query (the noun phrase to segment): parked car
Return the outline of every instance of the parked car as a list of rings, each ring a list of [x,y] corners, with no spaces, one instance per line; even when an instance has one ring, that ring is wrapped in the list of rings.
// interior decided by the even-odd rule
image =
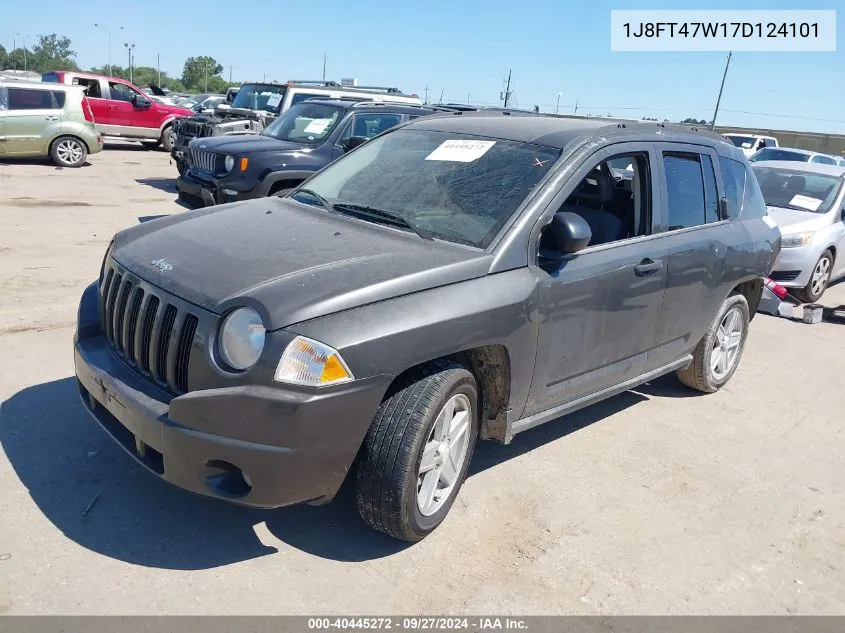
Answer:
[[[763,161],[780,161],[801,162],[815,164],[837,165],[839,159],[833,156],[802,149],[792,148],[765,148],[752,155],[749,159],[750,164]]]
[[[161,218],[118,232],[105,254],[100,275],[82,294],[75,340],[75,368],[82,400],[102,427],[150,472],[193,492],[250,506],[269,507],[329,501],[352,470],[360,515],[374,528],[403,540],[418,541],[439,526],[457,497],[478,438],[510,442],[514,435],[673,371],[692,388],[708,393],[721,389],[737,369],[766,276],[779,252],[780,239],[743,154],[714,135],[661,124],[623,124],[482,112],[418,117],[353,149],[285,196],[246,201]],[[632,190],[610,176],[609,161],[633,163]]]
[[[726,133],[721,135],[730,142],[739,147],[746,157],[749,157],[762,148],[775,148],[779,146],[777,139],[770,136],[752,135],[736,133]]]
[[[80,167],[85,163],[88,155],[102,151],[103,140],[93,123],[92,110],[82,89],[41,83],[0,79],[0,157],[29,157],[48,156],[60,167]]]
[[[788,288],[792,294],[805,303],[812,303],[819,300],[831,282],[845,275],[845,167],[780,161],[761,161],[753,163],[753,169],[759,183],[771,217],[778,225],[783,235],[781,253],[770,276],[775,281]]]
[[[176,181],[180,197],[208,205],[269,196],[295,187],[336,158],[380,133],[410,119],[433,113],[431,109],[419,106],[346,100],[313,99],[296,104],[275,120],[258,135],[239,135],[194,139],[190,144],[188,170]]]
[[[42,74],[42,82],[49,82],[67,85],[78,85],[84,88],[93,111],[96,126],[102,135],[142,141],[143,146],[152,149],[161,145],[168,153],[173,146],[174,136],[172,132],[172,124],[177,117],[192,115],[193,111],[183,108],[156,102],[132,84],[122,79],[86,73],[63,71],[54,71]]]
[[[171,153],[180,174],[185,173],[188,145],[192,139],[216,136],[258,134],[278,116],[295,104],[311,98],[373,100],[410,105],[422,105],[418,95],[408,95],[395,88],[379,87],[344,87],[332,81],[290,81],[286,83],[243,83],[230,104],[221,104],[213,114],[201,114],[180,120],[174,128],[177,135],[175,148]]]

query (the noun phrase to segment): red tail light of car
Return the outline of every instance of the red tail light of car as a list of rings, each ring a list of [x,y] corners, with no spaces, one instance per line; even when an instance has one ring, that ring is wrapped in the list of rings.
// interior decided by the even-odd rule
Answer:
[[[83,97],[82,103],[84,116],[85,120],[89,122],[94,123],[95,121],[92,108],[88,99],[85,95]]]
[[[788,290],[783,286],[769,278],[766,278],[764,282],[765,286],[781,300],[785,300],[789,295]]]

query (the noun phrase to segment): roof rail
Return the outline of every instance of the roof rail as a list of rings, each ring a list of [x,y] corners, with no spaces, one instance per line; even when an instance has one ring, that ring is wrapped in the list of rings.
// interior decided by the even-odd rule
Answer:
[[[287,85],[310,85],[330,87],[340,87],[340,84],[334,81],[318,80],[291,80],[287,81]]]
[[[373,86],[352,86],[351,89],[363,90],[374,91],[381,91],[389,93],[399,94],[403,94],[402,91],[395,87]]]

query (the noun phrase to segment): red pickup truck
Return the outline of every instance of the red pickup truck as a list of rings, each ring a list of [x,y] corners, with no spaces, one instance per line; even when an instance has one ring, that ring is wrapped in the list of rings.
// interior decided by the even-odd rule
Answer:
[[[119,78],[80,72],[60,71],[53,71],[42,74],[42,82],[47,82],[83,86],[92,109],[96,127],[103,136],[121,137],[140,141],[147,147],[154,148],[161,144],[166,151],[171,152],[174,140],[171,130],[171,124],[175,118],[194,114],[192,110],[158,103],[129,82]]]

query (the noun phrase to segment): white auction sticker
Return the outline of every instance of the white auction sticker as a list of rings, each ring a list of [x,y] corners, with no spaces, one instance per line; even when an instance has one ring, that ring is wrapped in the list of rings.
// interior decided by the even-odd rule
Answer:
[[[278,94],[272,94],[269,98],[267,102],[267,107],[274,107],[278,105],[281,101],[283,95],[276,93]]]
[[[323,133],[330,123],[332,119],[314,119],[304,128],[304,133],[309,134],[319,134]]]
[[[802,195],[799,194],[794,196],[790,201],[789,205],[800,207],[812,211],[816,211],[822,203],[822,200],[815,198]]]
[[[495,141],[457,140],[446,140],[430,154],[424,160],[450,161],[457,162],[471,162],[483,156],[495,143]]]

